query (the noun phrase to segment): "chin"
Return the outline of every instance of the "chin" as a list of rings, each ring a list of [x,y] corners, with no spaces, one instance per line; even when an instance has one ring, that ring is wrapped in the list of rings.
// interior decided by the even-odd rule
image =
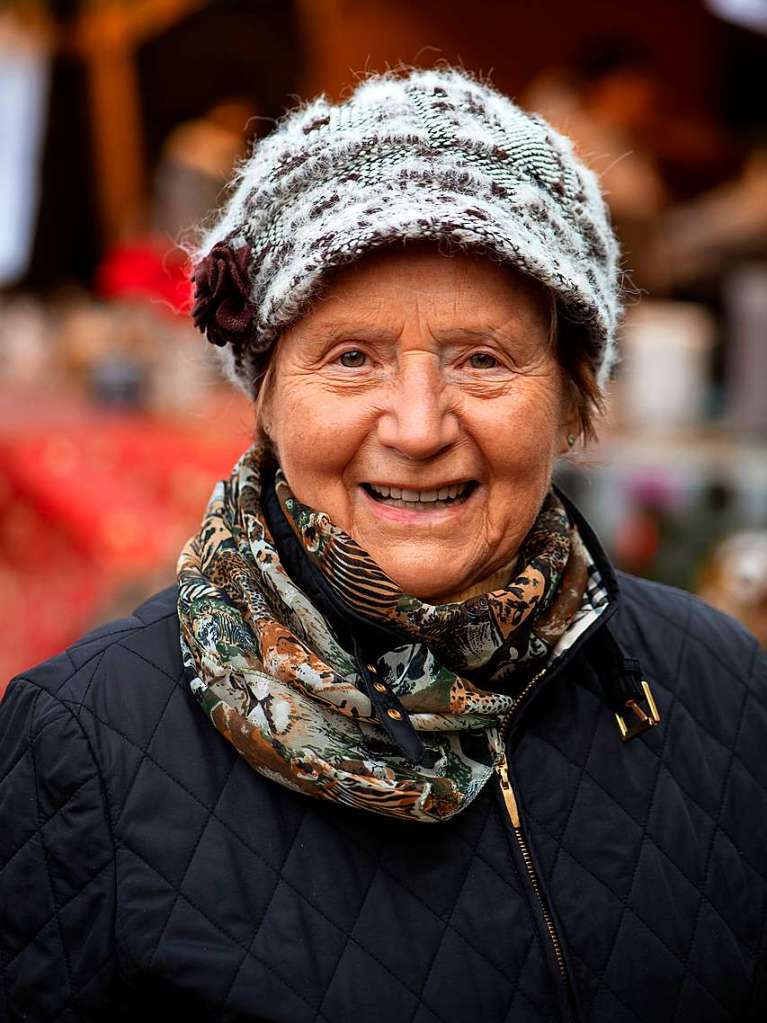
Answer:
[[[439,604],[444,602],[443,595],[455,591],[458,587],[452,588],[441,586],[434,588],[426,588],[416,585],[409,587],[398,584],[402,587],[403,592],[424,602],[434,604]]]
[[[412,566],[403,571],[397,571],[395,565],[388,568],[382,565],[383,570],[404,593],[429,603],[437,604],[442,602],[443,596],[460,592],[465,587],[460,579],[439,577],[433,578],[423,571],[414,570]]]

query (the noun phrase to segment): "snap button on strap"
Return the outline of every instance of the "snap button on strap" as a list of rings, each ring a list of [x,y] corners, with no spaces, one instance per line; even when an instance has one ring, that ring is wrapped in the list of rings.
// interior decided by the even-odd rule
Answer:
[[[364,656],[356,637],[352,636],[352,642],[359,675],[371,702],[371,706],[378,722],[389,738],[400,750],[405,758],[417,764],[423,763],[426,752],[423,741],[414,728],[406,711],[394,692],[383,680],[376,664]]]

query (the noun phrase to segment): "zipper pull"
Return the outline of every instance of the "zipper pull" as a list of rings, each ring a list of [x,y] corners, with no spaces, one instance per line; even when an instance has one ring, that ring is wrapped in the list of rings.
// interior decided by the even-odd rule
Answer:
[[[499,777],[502,795],[507,811],[514,829],[520,830],[520,820],[517,802],[510,782],[506,757],[504,751],[495,765],[495,769]]]

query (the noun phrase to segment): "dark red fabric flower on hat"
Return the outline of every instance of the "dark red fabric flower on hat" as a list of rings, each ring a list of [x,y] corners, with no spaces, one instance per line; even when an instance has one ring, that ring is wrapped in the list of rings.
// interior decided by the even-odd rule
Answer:
[[[250,302],[250,283],[247,275],[251,249],[247,244],[234,249],[222,241],[213,246],[210,252],[197,266],[193,275],[195,293],[192,314],[195,327],[205,334],[210,342],[221,347],[231,343],[235,350],[240,349],[252,338],[255,311]]]

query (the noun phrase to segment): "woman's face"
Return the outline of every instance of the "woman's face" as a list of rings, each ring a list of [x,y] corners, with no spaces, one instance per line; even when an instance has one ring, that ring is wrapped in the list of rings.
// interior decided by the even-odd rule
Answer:
[[[567,407],[563,375],[549,340],[547,307],[539,289],[511,271],[475,255],[444,256],[432,248],[411,247],[374,253],[335,274],[323,298],[279,339],[274,380],[263,409],[262,425],[272,439],[289,485],[299,501],[324,512],[355,539],[405,592],[439,604],[490,576],[512,560],[542,505],[557,455],[567,449],[566,436],[575,421]]]

